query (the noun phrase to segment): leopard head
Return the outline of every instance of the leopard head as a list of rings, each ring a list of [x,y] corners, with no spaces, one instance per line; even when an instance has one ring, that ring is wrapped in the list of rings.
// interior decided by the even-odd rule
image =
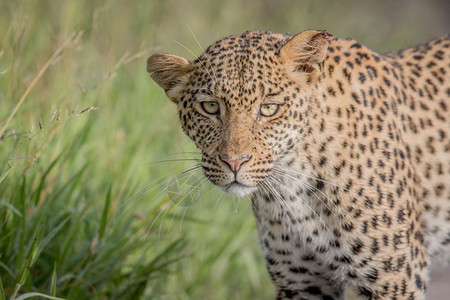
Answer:
[[[154,81],[165,90],[166,94],[178,107],[179,118],[184,131],[202,152],[202,166],[205,176],[213,183],[228,193],[235,196],[243,196],[253,193],[272,173],[277,163],[297,148],[304,135],[308,133],[308,112],[314,92],[314,87],[320,75],[328,44],[329,34],[321,31],[305,31],[293,37],[280,34],[256,31],[228,37],[213,44],[198,58],[191,62],[183,58],[168,54],[154,54],[147,60],[147,70]]]

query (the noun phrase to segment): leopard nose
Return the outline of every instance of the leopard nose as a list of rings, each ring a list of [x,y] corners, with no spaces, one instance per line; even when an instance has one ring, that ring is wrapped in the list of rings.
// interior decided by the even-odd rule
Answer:
[[[231,171],[235,173],[238,172],[242,165],[250,160],[252,156],[246,155],[242,156],[238,158],[234,159],[226,155],[219,155],[219,159],[227,165],[231,170]]]

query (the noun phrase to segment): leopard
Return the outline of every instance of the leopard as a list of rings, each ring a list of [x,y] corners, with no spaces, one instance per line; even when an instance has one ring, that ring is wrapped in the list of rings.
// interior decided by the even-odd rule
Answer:
[[[179,56],[157,52],[147,59],[147,70],[150,76],[176,105],[181,128],[201,152],[201,165],[204,176],[214,185],[232,196],[250,198],[265,265],[276,290],[276,299],[344,299],[351,296],[360,299],[424,299],[431,267],[450,262],[450,35],[444,36],[408,49],[380,54],[352,39],[340,39],[323,30],[306,30],[295,35],[264,31],[248,31],[221,39],[211,45],[197,58],[191,61]]]

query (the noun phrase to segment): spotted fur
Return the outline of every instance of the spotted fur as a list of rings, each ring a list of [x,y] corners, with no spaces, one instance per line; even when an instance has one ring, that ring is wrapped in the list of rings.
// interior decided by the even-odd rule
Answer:
[[[325,32],[307,31],[294,36],[265,32],[252,31],[222,39],[212,45],[197,59],[191,62],[173,55],[155,54],[149,58],[147,67],[151,76],[177,105],[182,128],[202,152],[202,165],[206,178],[227,192],[238,196],[251,195],[260,239],[268,270],[277,289],[277,299],[341,299],[348,288],[368,299],[423,299],[427,284],[429,265],[435,261],[448,262],[450,258],[450,42],[448,35],[407,50],[380,55],[353,40],[333,39]],[[278,109],[272,117],[262,114],[262,105],[273,105]],[[220,106],[216,114],[211,114],[204,110],[204,103]]]

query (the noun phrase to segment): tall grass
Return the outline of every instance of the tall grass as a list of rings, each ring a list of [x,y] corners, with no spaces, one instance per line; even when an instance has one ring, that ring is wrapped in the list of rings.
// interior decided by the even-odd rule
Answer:
[[[204,47],[220,37],[249,29],[268,29],[285,32],[296,32],[308,28],[327,29],[339,36],[353,36],[379,50],[386,50],[426,40],[425,36],[438,35],[448,28],[448,22],[437,2],[427,2],[427,10],[435,13],[417,18],[412,12],[423,8],[421,1],[405,1],[404,12],[389,9],[387,0],[368,7],[358,6],[351,0],[337,3],[326,1],[226,1],[220,2],[136,1],[0,1],[0,299],[23,299],[30,297],[87,299],[272,299],[274,294],[259,249],[255,227],[248,199],[225,198],[200,177],[196,151],[179,129],[175,108],[145,73],[145,58],[155,51],[173,52],[191,59],[202,51],[195,39]],[[395,24],[393,19],[405,21]]]

